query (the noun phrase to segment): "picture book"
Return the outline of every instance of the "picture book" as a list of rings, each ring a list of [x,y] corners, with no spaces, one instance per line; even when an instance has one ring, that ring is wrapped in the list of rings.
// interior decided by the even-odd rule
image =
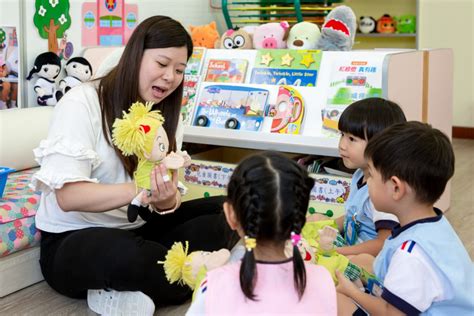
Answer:
[[[265,89],[233,85],[209,85],[200,87],[199,100],[197,104],[193,122],[195,126],[220,128],[258,131],[261,129],[264,118],[264,112],[267,106],[269,91]]]
[[[200,76],[196,75],[185,75],[183,82],[183,95],[181,111],[182,119],[185,126],[191,125],[195,104],[198,86],[200,81]]]
[[[204,81],[211,82],[236,83],[243,83],[245,80],[246,70],[247,72],[248,61],[244,59],[210,59],[208,63],[207,71],[206,76]]]
[[[279,89],[276,104],[269,105],[267,115],[273,118],[272,122],[271,131],[272,133],[291,134],[299,134],[305,110],[304,101],[302,95],[294,88],[290,86],[280,86]]]
[[[322,112],[323,124],[323,129],[330,133],[338,132],[337,126],[339,118],[347,106],[356,101],[367,98],[374,97],[382,97],[382,74],[383,56],[373,56],[372,59],[364,59],[356,60],[342,56],[333,62],[327,100]]]
[[[250,83],[280,85],[307,86],[313,87],[316,86],[322,53],[318,50],[304,50],[284,49],[278,50],[266,49],[262,49],[258,51],[256,58],[255,65],[252,71]]]
[[[185,71],[185,75],[200,75],[203,66],[205,54],[206,54],[206,49],[204,48],[199,47],[193,49],[193,53],[188,62]]]

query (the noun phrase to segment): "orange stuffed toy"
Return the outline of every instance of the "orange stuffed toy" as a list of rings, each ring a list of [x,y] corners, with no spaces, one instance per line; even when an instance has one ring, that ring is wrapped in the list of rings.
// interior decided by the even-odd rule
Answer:
[[[190,26],[191,35],[194,47],[198,47],[215,48],[216,42],[220,37],[217,31],[216,23],[214,21],[206,25],[198,26]]]

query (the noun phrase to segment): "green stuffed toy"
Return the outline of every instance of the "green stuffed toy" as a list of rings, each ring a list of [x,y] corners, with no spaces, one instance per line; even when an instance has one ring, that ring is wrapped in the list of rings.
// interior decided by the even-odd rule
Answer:
[[[397,21],[396,30],[397,33],[416,33],[416,16],[414,15],[403,15],[401,16],[396,18]]]

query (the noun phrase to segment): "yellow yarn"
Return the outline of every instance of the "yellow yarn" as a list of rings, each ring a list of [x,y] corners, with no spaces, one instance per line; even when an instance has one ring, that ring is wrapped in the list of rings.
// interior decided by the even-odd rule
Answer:
[[[125,156],[136,155],[138,158],[145,159],[144,153],[150,153],[154,142],[156,131],[164,123],[164,119],[159,110],[152,110],[153,102],[146,102],[146,104],[139,102],[134,102],[129,110],[129,113],[123,112],[123,119],[116,119],[113,125],[112,136],[113,142],[122,152]],[[142,125],[147,125],[150,129],[147,134]]]
[[[181,242],[175,242],[167,254],[164,261],[157,261],[164,265],[164,269],[166,276],[167,280],[172,284],[176,282],[182,285],[187,285],[193,289],[195,284],[195,279],[192,275],[191,258],[188,254],[188,250],[189,246],[187,240],[185,248]]]

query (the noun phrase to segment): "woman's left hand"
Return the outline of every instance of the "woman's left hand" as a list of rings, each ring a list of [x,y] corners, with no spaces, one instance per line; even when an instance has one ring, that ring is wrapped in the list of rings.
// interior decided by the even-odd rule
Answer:
[[[147,198],[147,202],[159,210],[166,210],[174,208],[176,206],[177,200],[176,196],[177,194],[178,174],[176,170],[171,171],[172,176],[170,178],[167,168],[161,163],[152,170],[150,181],[151,181],[151,188],[149,196]]]

